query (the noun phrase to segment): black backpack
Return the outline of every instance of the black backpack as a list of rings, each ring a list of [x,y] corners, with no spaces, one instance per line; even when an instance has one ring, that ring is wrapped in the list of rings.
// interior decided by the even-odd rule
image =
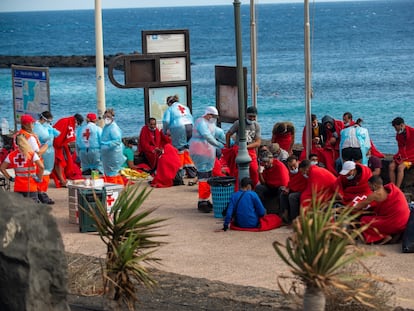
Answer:
[[[410,203],[409,205],[410,209],[410,216],[403,236],[402,243],[402,252],[405,253],[414,253],[414,203]]]

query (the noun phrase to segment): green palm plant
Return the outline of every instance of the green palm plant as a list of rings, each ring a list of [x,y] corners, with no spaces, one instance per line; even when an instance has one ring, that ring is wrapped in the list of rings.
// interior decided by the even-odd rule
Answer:
[[[286,246],[277,241],[273,242],[273,247],[280,258],[291,268],[291,272],[304,284],[305,288],[303,299],[303,310],[325,310],[326,298],[325,294],[331,286],[342,291],[346,298],[373,307],[371,291],[366,287],[373,282],[354,282],[355,280],[370,279],[383,280],[373,275],[361,260],[365,257],[379,254],[374,252],[368,252],[357,245],[355,241],[368,226],[359,226],[357,219],[361,216],[361,212],[354,211],[350,208],[334,208],[334,199],[325,203],[313,195],[312,204],[308,209],[301,209],[300,214],[292,223],[293,235],[286,239]],[[349,275],[344,268],[351,264],[357,264],[363,268],[364,273],[356,275]]]
[[[105,265],[103,272],[105,292],[106,297],[119,303],[124,302],[130,310],[134,310],[134,304],[138,299],[136,293],[136,285],[140,284],[150,289],[154,287],[157,283],[147,268],[148,265],[160,262],[160,258],[154,257],[153,253],[166,242],[155,241],[154,238],[167,236],[157,232],[161,228],[160,223],[167,219],[149,218],[156,208],[149,208],[143,209],[142,205],[152,191],[148,187],[137,184],[126,186],[119,196],[109,213],[104,205],[95,195],[96,208],[83,209],[95,222],[96,228],[102,240],[107,246],[107,251]]]

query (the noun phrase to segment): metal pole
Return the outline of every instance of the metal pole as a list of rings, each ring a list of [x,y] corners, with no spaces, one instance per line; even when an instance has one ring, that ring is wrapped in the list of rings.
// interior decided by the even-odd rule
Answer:
[[[102,13],[101,0],[95,0],[95,34],[96,56],[96,79],[97,101],[97,112],[99,119],[100,117],[99,125],[103,127],[103,122],[102,117],[106,109],[105,98],[104,70],[104,59],[103,46],[102,17]]]
[[[304,43],[305,51],[304,49],[305,61],[305,94],[306,116],[306,158],[308,158],[311,152],[312,142],[312,132],[311,109],[312,88],[311,77],[311,64],[310,41],[310,33],[309,10],[309,0],[304,0]]]
[[[239,122],[238,134],[239,140],[239,148],[238,153],[235,160],[238,166],[239,177],[239,181],[245,177],[249,177],[249,163],[252,161],[247,151],[246,135],[245,130],[246,126],[245,119],[245,109],[244,86],[243,68],[242,59],[242,49],[240,11],[240,1],[234,0],[233,4],[234,6],[235,28],[236,51],[237,69],[238,102]]]
[[[256,78],[257,76],[257,65],[256,67],[257,61],[257,50],[256,25],[255,6],[255,2],[254,0],[250,0],[250,21],[251,27],[250,31],[251,53],[251,90],[252,106],[257,107],[257,89],[258,91]]]

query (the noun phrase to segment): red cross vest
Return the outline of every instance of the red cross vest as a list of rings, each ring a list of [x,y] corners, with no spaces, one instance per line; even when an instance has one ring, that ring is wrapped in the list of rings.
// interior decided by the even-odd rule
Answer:
[[[13,136],[13,150],[17,150],[18,148],[16,138],[19,135],[25,135],[23,136],[27,139],[25,140],[29,140],[30,137],[34,137],[36,140],[39,149],[41,145],[39,140],[36,134],[30,133],[23,129],[18,130]]]
[[[37,185],[36,181],[32,177],[36,172],[36,166],[34,162],[33,163],[34,152],[30,152],[27,160],[24,155],[20,150],[15,150],[9,153],[7,157],[9,161],[9,168],[13,168],[15,172],[15,177],[14,192],[37,192]]]

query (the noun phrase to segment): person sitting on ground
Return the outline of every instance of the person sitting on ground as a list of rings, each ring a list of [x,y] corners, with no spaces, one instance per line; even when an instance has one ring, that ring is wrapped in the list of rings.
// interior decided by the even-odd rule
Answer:
[[[278,143],[271,143],[269,146],[269,150],[273,155],[273,157],[285,163],[289,155],[288,151],[282,149]]]
[[[152,172],[156,170],[159,156],[163,153],[164,146],[167,143],[171,143],[171,139],[166,136],[162,131],[157,128],[157,123],[156,118],[150,117],[147,124],[142,127],[139,135],[138,152],[144,156]]]
[[[103,174],[103,168],[101,158],[100,147],[102,131],[100,127],[96,125],[97,117],[95,113],[88,113],[86,117],[86,123],[80,126],[77,131],[76,136],[76,146],[77,154],[80,159],[81,167],[82,171],[82,175],[91,175],[91,170],[97,170],[101,174]]]
[[[392,126],[393,126],[396,132],[396,140],[398,144],[398,149],[397,153],[393,157],[393,161],[389,165],[389,174],[390,182],[394,184],[400,188],[404,178],[404,171],[412,166],[414,159],[414,128],[408,126],[404,123],[404,119],[400,117],[396,117],[392,122]]]
[[[321,202],[329,202],[334,196],[336,192],[336,185],[335,187],[336,177],[331,172],[324,168],[315,165],[311,165],[310,160],[302,160],[299,165],[299,171],[307,180],[307,184],[305,190],[301,193],[300,202],[302,208],[306,208],[311,205],[313,196],[316,196],[316,199]]]
[[[256,193],[252,191],[253,183],[251,179],[245,176],[240,182],[240,190],[232,195],[228,206],[226,215],[224,220],[223,229],[225,231],[227,230],[231,221],[233,221],[238,227],[245,228],[257,228],[259,224],[259,219],[265,215],[266,211],[261,201]]]
[[[285,121],[287,122],[277,122],[274,126],[272,132],[272,137],[271,142],[274,143],[278,143],[281,149],[286,150],[288,154],[288,156],[292,154],[293,150],[293,146],[295,141],[295,128],[292,122]]]
[[[300,195],[305,189],[307,185],[307,179],[303,175],[299,173],[298,168],[299,164],[298,159],[295,155],[291,155],[287,160],[287,165],[289,172],[289,182],[287,188],[281,191],[280,200],[280,208],[282,215],[283,220],[288,224],[291,224],[294,219],[299,216],[300,206]]]
[[[314,165],[325,168],[325,166],[321,161],[320,163],[319,158],[317,154],[313,153],[310,153],[312,154],[309,154],[309,159],[311,163],[311,165]]]
[[[260,183],[256,186],[255,190],[266,209],[268,213],[277,214],[281,215],[279,204],[280,198],[280,193],[288,187],[289,179],[289,172],[285,164],[277,159],[273,158],[272,152],[263,152],[260,159],[259,178]]]
[[[127,158],[126,159],[122,166],[123,168],[138,169],[138,168],[134,163],[134,155],[135,153],[134,146],[136,146],[136,143],[134,139],[129,139],[124,141],[123,155]]]
[[[369,178],[372,176],[372,172],[368,167],[361,164],[353,161],[345,161],[342,168],[336,181],[336,185],[338,190],[337,196],[341,203],[345,205],[354,206],[360,201],[365,199],[371,192],[368,182]]]
[[[410,214],[408,203],[403,192],[397,187],[391,183],[384,185],[381,176],[372,176],[368,181],[372,192],[366,199],[358,203],[354,208],[359,210],[362,209],[367,209],[374,213],[371,215],[362,216],[360,220],[362,225],[369,224],[369,228],[362,233],[366,243],[376,243],[385,244],[391,242],[393,239],[398,240],[398,238],[405,230]]]
[[[14,192],[22,194],[24,197],[28,197],[32,199],[36,202],[39,202],[38,195],[38,184],[42,181],[44,169],[43,164],[38,154],[32,150],[31,146],[23,134],[19,134],[15,138],[17,149],[9,153],[0,166],[0,170],[4,177],[13,182],[14,180]],[[15,178],[11,177],[7,171],[8,168],[13,168],[15,172]]]
[[[382,164],[382,160],[378,157],[374,155],[372,155],[371,150],[371,148],[370,148],[367,153],[368,163],[368,167],[369,167],[371,171],[373,176],[376,175],[381,175]]]

